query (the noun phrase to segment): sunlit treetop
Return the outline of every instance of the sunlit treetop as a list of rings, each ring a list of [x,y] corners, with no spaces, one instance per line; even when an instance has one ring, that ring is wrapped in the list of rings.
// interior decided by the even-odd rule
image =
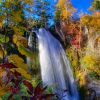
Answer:
[[[59,0],[56,6],[56,19],[66,20],[67,18],[71,17],[76,10],[73,6],[69,0]]]
[[[97,10],[100,11],[100,0],[94,0],[92,3],[91,7],[88,9],[91,11]]]
[[[81,25],[85,26],[85,25],[90,29],[95,31],[99,31],[100,29],[100,12],[94,12],[93,15],[88,15],[86,14],[81,16],[80,20],[81,24]]]
[[[26,19],[25,13],[29,12],[29,13],[33,12],[30,10],[33,8],[31,8],[33,4],[33,0],[1,0],[0,3],[0,28],[1,28],[6,25],[11,28],[14,28],[12,29],[16,32],[15,33],[21,34],[24,33],[25,29],[26,30],[24,26],[26,26],[24,25],[28,23],[25,23],[25,17]]]

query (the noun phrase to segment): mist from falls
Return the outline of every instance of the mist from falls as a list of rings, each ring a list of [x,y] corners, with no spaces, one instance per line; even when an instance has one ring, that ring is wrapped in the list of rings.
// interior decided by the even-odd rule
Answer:
[[[60,99],[61,100],[79,100],[79,98],[77,88],[75,84],[75,82],[73,76],[72,70],[71,70],[69,61],[67,57],[66,58],[66,53],[65,53],[63,48],[59,41],[52,36],[51,33],[43,28],[41,28],[40,30],[39,28],[38,36],[39,50],[39,54],[41,70],[42,82],[43,80],[44,85],[53,86],[54,88],[54,93],[55,91],[58,95]],[[65,92],[64,94],[64,90],[68,90]]]

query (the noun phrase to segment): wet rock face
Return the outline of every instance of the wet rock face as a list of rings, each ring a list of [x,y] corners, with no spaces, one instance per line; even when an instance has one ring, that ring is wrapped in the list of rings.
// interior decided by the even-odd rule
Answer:
[[[89,84],[88,88],[89,87],[94,90],[95,90],[96,94],[96,95],[100,96],[100,81],[93,81]]]
[[[100,100],[100,81],[95,80],[94,82],[94,80],[92,81],[87,85],[88,89],[86,95],[87,93],[86,100]]]

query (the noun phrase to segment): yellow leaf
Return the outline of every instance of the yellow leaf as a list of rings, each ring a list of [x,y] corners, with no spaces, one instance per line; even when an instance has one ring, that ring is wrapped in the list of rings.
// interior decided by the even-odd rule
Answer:
[[[0,49],[0,58],[3,58],[3,52],[1,48]]]
[[[23,34],[22,30],[18,27],[14,26],[16,27],[13,27],[13,29],[15,33],[15,34],[22,35],[23,35]]]
[[[12,20],[16,22],[21,22],[22,21],[21,14],[22,14],[21,10],[19,11],[12,11]]]
[[[28,47],[28,42],[26,38],[22,36],[18,35],[14,35],[13,37],[13,41],[17,46],[22,45],[25,47]]]
[[[3,60],[3,56],[5,56],[7,52],[6,52],[2,46],[0,44],[0,59],[1,57]]]
[[[4,95],[9,91],[7,87],[3,86],[1,87],[0,85],[0,97]]]
[[[32,77],[28,71],[28,67],[27,64],[24,63],[24,60],[17,55],[13,54],[14,55],[10,55],[8,58],[9,62],[11,62],[16,66],[19,68],[16,68],[10,70],[12,71],[16,70],[18,72],[24,77],[29,80],[32,78]]]
[[[82,62],[86,65],[87,65],[88,68],[90,65],[90,67],[94,66],[96,62],[93,56],[89,55],[87,55],[83,57]]]
[[[3,68],[0,68],[0,79],[5,71]]]
[[[21,54],[31,58],[35,58],[35,55],[32,53],[34,52],[32,52],[23,46],[21,44],[20,46],[19,44],[18,49]]]
[[[13,70],[15,70],[20,73],[23,77],[29,80],[33,79],[32,78],[31,74],[28,72],[28,69],[27,71],[21,68],[15,68],[17,69],[14,68],[10,70],[13,72],[15,71]]]
[[[71,16],[72,16],[73,12],[77,11],[76,10],[69,1],[70,0],[59,0],[56,7],[58,10],[59,12],[60,10],[60,14],[61,20],[65,20]]]
[[[98,42],[100,42],[100,35],[97,39]]]
[[[5,17],[4,16],[0,16],[0,28],[2,28],[4,21]]]
[[[1,29],[3,25],[3,24],[1,21],[0,26]]]
[[[27,71],[29,70],[25,71],[25,70],[21,68],[17,68],[17,70],[20,74],[21,73],[22,76],[29,80],[33,79],[32,78],[32,77]]]
[[[15,54],[11,55],[8,57],[9,62],[13,63],[13,64],[19,68],[21,68],[27,71],[28,71],[28,67],[27,64],[25,64],[23,59],[17,55]]]
[[[25,0],[24,2],[27,4],[32,5],[34,0]]]

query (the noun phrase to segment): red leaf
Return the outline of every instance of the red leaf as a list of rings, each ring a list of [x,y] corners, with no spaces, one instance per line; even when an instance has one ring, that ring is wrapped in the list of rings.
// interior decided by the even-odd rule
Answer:
[[[54,94],[44,94],[42,97],[42,99],[48,100],[49,99],[50,99],[56,95]]]
[[[18,87],[14,88],[16,87],[11,86],[10,88],[10,92],[11,90],[12,94],[15,94],[19,92],[20,88]]]
[[[15,87],[18,87],[20,83],[21,80],[15,80],[14,84],[15,82]]]
[[[17,78],[21,77],[21,74],[15,70],[13,73],[15,76]]]
[[[29,92],[33,93],[33,87],[31,83],[25,80],[24,79],[23,84],[31,91]]]
[[[45,90],[47,87],[47,86],[43,88],[41,83],[39,83],[35,89],[34,92],[35,97],[37,95],[42,95]]]
[[[0,64],[0,67],[5,68],[10,68],[8,69],[14,68],[18,68],[16,66],[11,63],[8,63],[4,64]]]

